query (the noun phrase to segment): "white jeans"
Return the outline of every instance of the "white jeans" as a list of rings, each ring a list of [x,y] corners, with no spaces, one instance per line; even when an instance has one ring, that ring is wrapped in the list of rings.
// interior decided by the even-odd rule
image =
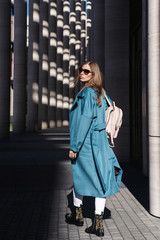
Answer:
[[[102,215],[100,214],[104,213],[105,204],[106,200],[106,198],[100,198],[96,197],[95,200],[95,214]],[[82,196],[75,194],[74,188],[73,190],[73,202],[74,206],[79,207],[83,204],[83,196]]]

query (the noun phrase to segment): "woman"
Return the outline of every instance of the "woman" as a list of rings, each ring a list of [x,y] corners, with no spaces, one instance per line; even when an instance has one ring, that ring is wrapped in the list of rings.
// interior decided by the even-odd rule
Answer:
[[[84,230],[88,233],[92,233],[98,236],[104,236],[103,219],[106,197],[114,194],[119,191],[119,186],[121,181],[122,171],[114,154],[109,145],[105,128],[105,110],[108,108],[105,97],[105,92],[102,86],[102,78],[98,64],[94,62],[85,62],[80,66],[78,74],[75,80],[75,82],[79,80],[85,84],[78,95],[77,95],[70,111],[70,147],[69,156],[72,160],[72,165],[73,183],[74,187],[73,192],[73,196],[74,212],[66,214],[66,222],[72,224],[83,226],[82,202],[83,198],[82,196],[91,196],[95,197],[95,215],[92,226]],[[118,170],[118,174],[115,179],[115,169]]]

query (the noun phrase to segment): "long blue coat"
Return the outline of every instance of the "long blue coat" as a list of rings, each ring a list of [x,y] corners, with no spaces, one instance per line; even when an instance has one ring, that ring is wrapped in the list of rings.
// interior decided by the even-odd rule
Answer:
[[[105,197],[112,195],[119,191],[119,187],[121,180],[122,174],[122,170],[113,151],[109,145],[105,128],[105,111],[108,106],[105,99],[101,96],[102,101],[102,105],[101,107],[96,104],[97,95],[95,90],[91,87],[87,87],[81,92],[77,95],[75,100],[70,111],[70,149],[79,154],[76,159],[72,161],[72,169],[74,189],[76,194],[84,196]],[[119,171],[116,181],[115,174],[115,166]]]

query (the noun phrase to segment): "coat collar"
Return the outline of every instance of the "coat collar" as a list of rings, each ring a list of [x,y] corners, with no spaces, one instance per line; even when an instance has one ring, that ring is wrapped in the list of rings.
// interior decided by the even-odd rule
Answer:
[[[75,109],[78,105],[79,98],[80,99],[81,99],[85,96],[85,92],[88,91],[89,88],[91,91],[95,91],[93,88],[89,87],[87,88],[84,89],[84,90],[77,94],[77,95],[71,108],[71,111]]]
[[[75,99],[71,108],[71,111],[75,109],[78,105],[78,103],[79,99],[84,97],[84,95],[83,91],[78,94],[77,95]]]

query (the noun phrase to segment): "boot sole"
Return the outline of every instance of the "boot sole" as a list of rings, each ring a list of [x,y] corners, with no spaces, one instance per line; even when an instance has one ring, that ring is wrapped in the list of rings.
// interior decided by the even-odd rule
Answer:
[[[80,222],[70,221],[66,219],[66,223],[73,225],[79,226],[83,226],[85,224],[83,222],[79,223]]]
[[[85,232],[89,234],[94,234],[99,237],[103,237],[104,235],[104,233],[101,233],[99,234],[95,232],[88,232],[85,228]]]

